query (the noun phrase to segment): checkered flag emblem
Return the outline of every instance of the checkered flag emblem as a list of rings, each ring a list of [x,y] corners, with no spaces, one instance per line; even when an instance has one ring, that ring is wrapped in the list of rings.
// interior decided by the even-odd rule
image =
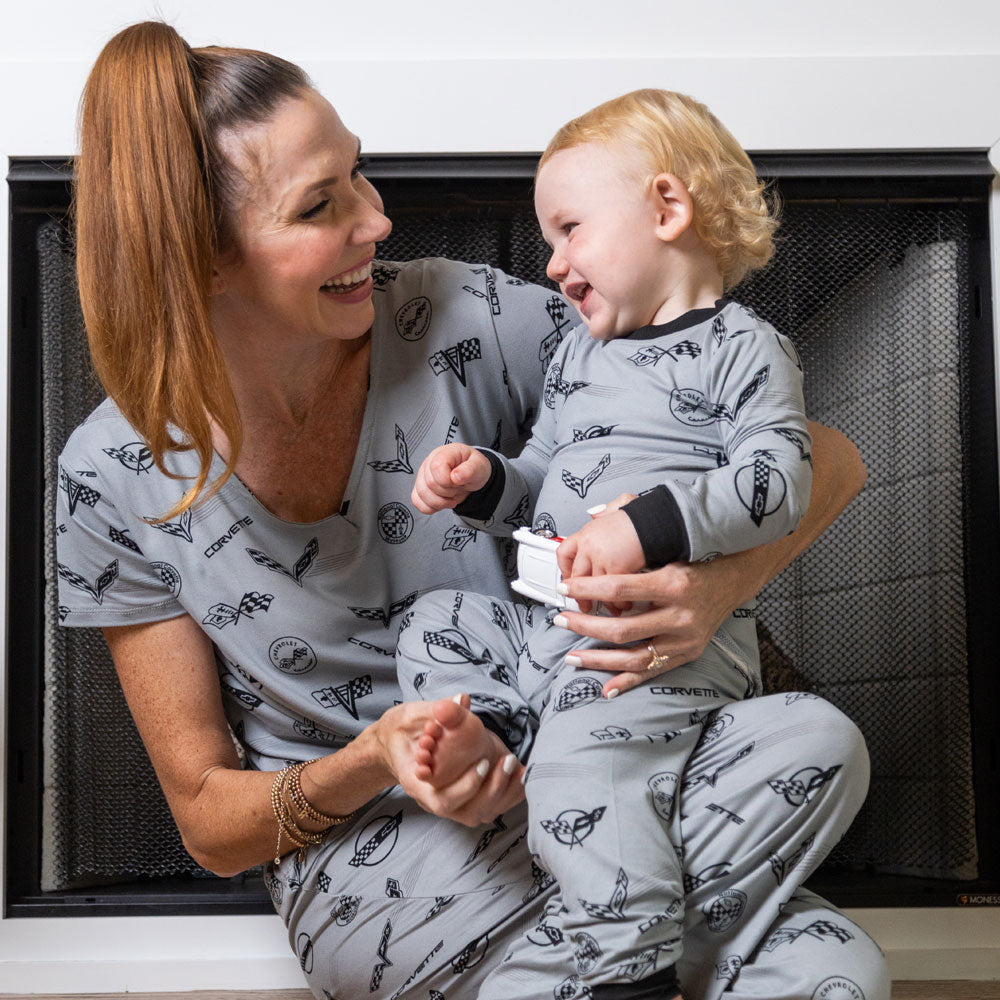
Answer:
[[[769,856],[769,862],[778,885],[782,884],[787,874],[795,868],[811,847],[815,839],[815,834],[811,834],[792,855],[785,859],[772,852]]]
[[[587,914],[599,920],[608,921],[621,921],[625,919],[624,910],[628,896],[628,878],[624,870],[620,868],[613,892],[608,904],[601,904],[580,900],[581,905]]]
[[[727,327],[723,317],[720,315],[715,318],[712,327],[712,333],[715,339],[716,343],[721,345],[725,339],[727,332]]]
[[[393,617],[406,611],[415,603],[419,592],[414,591],[389,606],[388,613],[384,608],[348,607],[351,612],[360,619],[381,622],[384,628],[388,628]]]
[[[568,683],[560,692],[556,700],[555,711],[566,711],[594,701],[602,697],[602,689],[600,684],[595,678],[576,678]]]
[[[255,591],[244,594],[237,608],[221,602],[211,607],[202,623],[221,629],[231,623],[236,625],[242,616],[252,620],[254,613],[259,611],[268,612],[271,603],[274,599],[274,595],[264,594]]]
[[[118,529],[113,526],[109,526],[109,538],[116,543],[133,551],[141,555],[142,551],[138,544],[128,536],[127,529],[124,531]]]
[[[456,375],[463,386],[467,386],[465,367],[467,362],[482,358],[479,338],[472,338],[460,342],[456,345],[437,352],[427,360],[435,375],[439,375],[449,371]]]
[[[363,675],[337,687],[329,686],[313,693],[313,697],[326,708],[344,707],[355,720],[360,719],[356,703],[357,699],[370,695],[373,689],[371,675]]]
[[[689,340],[685,340],[667,349],[666,353],[674,360],[677,361],[683,357],[698,358],[702,352],[702,347],[697,343]]]
[[[518,502],[513,512],[502,520],[503,522],[510,525],[514,528],[522,527],[527,527],[529,524],[528,516],[529,498],[528,494],[524,494]]]
[[[158,523],[149,522],[151,527],[164,532],[172,536],[182,538],[189,542],[194,542],[190,529],[192,521],[192,517],[190,509],[184,511],[177,521]]]
[[[103,452],[137,474],[144,472],[148,473],[153,463],[151,450],[146,445],[137,442],[125,445],[121,448],[104,448]]]
[[[642,348],[627,359],[639,367],[651,365],[655,366],[661,357],[662,357],[668,352],[664,349],[654,345],[650,345]]]
[[[398,811],[394,816],[385,818],[386,820],[366,842],[359,847],[356,842],[356,854],[347,862],[351,866],[357,868],[365,864],[375,851],[391,836],[397,832],[401,824],[402,816],[402,811]]]
[[[850,940],[853,940],[854,936],[845,928],[827,920],[817,920],[806,927],[803,932],[818,939],[829,938],[834,938],[838,941],[843,944]]]
[[[119,566],[117,558],[106,566],[93,584],[82,576],[63,564],[58,563],[58,575],[71,586],[89,594],[98,604],[102,604],[104,595],[107,591],[119,578]]]
[[[610,454],[605,454],[596,467],[591,470],[582,477],[575,476],[564,468],[561,474],[562,482],[581,497],[585,498],[587,493],[593,484],[603,473],[611,463]]]
[[[311,567],[319,552],[318,538],[314,537],[307,542],[302,554],[296,561],[290,570],[262,551],[250,548],[245,549],[255,563],[265,568],[283,575],[294,581],[299,587],[303,586],[302,579]]]
[[[381,985],[383,976],[384,970],[394,964],[387,957],[387,952],[393,930],[391,920],[387,920],[383,929],[377,953],[379,961],[374,967],[370,984],[370,992],[377,992]]]
[[[753,397],[757,395],[769,379],[769,365],[766,365],[757,371],[751,380],[741,391],[732,411],[732,419],[735,420],[741,410]]]
[[[96,490],[71,478],[65,471],[60,471],[60,487],[67,495],[68,504],[70,515],[74,517],[78,503],[94,508],[102,495]]]
[[[477,535],[477,531],[466,526],[452,525],[446,532],[442,546],[442,551],[454,550],[455,551],[462,551],[469,541],[475,541]]]
[[[395,424],[395,436],[397,455],[395,459],[387,460],[371,461],[366,463],[376,471],[391,473],[398,472],[413,473],[409,458],[408,449],[404,433],[399,426]]]

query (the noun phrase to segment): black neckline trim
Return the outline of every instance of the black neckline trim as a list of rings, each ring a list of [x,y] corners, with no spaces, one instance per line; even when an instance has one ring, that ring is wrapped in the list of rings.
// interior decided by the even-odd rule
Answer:
[[[643,340],[659,338],[665,336],[700,325],[712,319],[733,301],[724,296],[716,301],[714,306],[695,309],[689,311],[664,324],[652,324],[643,327],[621,339]]]

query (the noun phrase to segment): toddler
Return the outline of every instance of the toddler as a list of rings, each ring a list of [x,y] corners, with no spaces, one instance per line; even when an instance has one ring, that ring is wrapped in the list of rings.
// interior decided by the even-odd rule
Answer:
[[[723,292],[770,259],[775,225],[748,157],[725,127],[701,104],[681,94],[644,89],[603,104],[561,128],[542,156],[536,179],[535,206],[543,236],[553,252],[546,272],[584,319],[558,346],[546,373],[543,408],[519,458],[456,442],[434,450],[417,472],[412,502],[425,514],[452,508],[472,527],[505,535],[525,524],[566,538],[557,552],[562,576],[635,572],[679,560],[706,560],[773,540],[794,530],[808,502],[812,474],[800,366],[791,342]],[[493,750],[492,730],[528,766],[529,849],[560,884],[560,900],[527,938],[555,962],[559,945],[572,947],[576,973],[566,976],[562,997],[677,997],[685,892],[679,807],[686,781],[713,780],[712,776],[684,777],[686,762],[699,739],[710,739],[728,717],[714,710],[760,691],[753,608],[737,609],[699,659],[643,680],[626,698],[581,663],[588,641],[564,629],[565,618],[543,607],[452,590],[421,597],[404,622],[397,651],[401,685],[406,696],[438,700],[414,762],[416,776],[441,788]],[[588,517],[626,491],[638,495],[624,506]],[[650,644],[650,670],[664,666],[670,652]],[[725,839],[740,836],[736,821],[720,824],[720,859]],[[747,874],[763,892],[769,872]],[[470,702],[449,698],[457,689],[470,694]]]

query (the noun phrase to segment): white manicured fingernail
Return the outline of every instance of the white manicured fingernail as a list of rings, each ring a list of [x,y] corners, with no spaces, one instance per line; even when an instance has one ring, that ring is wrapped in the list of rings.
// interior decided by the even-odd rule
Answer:
[[[619,688],[614,688],[607,692],[605,696],[606,700],[610,700],[618,696],[621,692]]]
[[[457,704],[461,704],[461,700],[462,696],[460,692],[459,694],[452,696],[451,700]]]
[[[519,760],[512,754],[508,754],[504,759],[502,763],[502,770],[505,775],[510,776],[516,768]]]
[[[562,615],[557,615],[552,619],[552,623],[557,626],[561,628],[568,628],[568,621],[566,617]]]
[[[526,783],[528,775],[528,770],[526,769],[522,774],[520,780],[523,787]]]
[[[490,769],[490,765],[488,759],[482,759],[476,767],[476,771],[480,778],[485,778]]]
[[[556,586],[557,592],[564,596],[569,594],[569,590],[568,586],[564,583],[560,581]]]
[[[570,666],[579,667],[583,665],[582,660],[580,657],[573,654],[567,654],[565,657],[565,663]]]
[[[587,509],[586,512],[588,515],[593,516],[602,512],[606,509],[607,504],[599,504]]]

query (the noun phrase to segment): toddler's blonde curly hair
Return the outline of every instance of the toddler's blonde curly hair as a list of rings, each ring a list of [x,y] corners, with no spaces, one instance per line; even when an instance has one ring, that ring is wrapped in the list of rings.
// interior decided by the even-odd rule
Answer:
[[[713,252],[726,289],[738,284],[747,274],[766,265],[774,252],[773,236],[778,224],[776,199],[757,178],[752,162],[734,137],[705,105],[682,93],[656,89],[639,89],[606,102],[563,125],[556,133],[539,161],[539,170],[557,151],[590,142],[616,144],[641,154],[651,172],[649,179],[662,172],[674,174],[686,185],[694,204],[693,224],[697,234]]]

